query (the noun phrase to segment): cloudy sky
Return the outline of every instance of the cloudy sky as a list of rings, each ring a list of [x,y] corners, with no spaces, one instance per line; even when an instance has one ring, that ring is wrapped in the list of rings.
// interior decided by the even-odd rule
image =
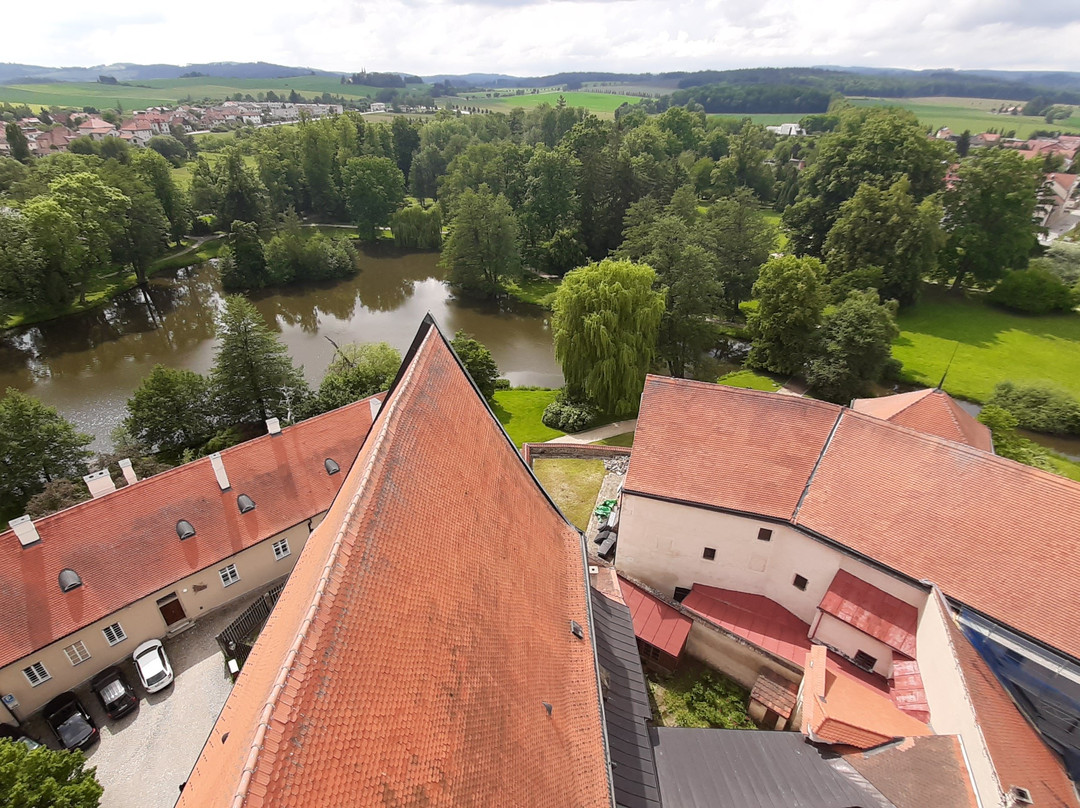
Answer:
[[[524,75],[588,69],[639,71],[823,64],[881,66],[1080,70],[1080,0],[634,0],[314,0],[185,0],[179,3],[130,3],[128,11],[113,3],[88,3],[83,0],[53,0],[44,8],[32,3],[5,2],[4,21],[8,31],[33,31],[33,36],[6,37],[0,60],[44,65],[85,66],[115,62],[170,63],[259,60],[334,70],[391,70],[421,73],[497,72]]]

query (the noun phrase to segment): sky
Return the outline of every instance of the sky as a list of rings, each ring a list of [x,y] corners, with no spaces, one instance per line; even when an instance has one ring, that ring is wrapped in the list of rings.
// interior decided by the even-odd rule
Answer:
[[[33,31],[33,36],[6,37],[0,61],[52,66],[88,66],[121,62],[185,64],[212,61],[262,61],[340,71],[389,70],[421,74],[481,72],[533,75],[575,70],[643,72],[769,66],[840,65],[1067,70],[1080,71],[1080,0],[639,0],[380,0],[376,2],[349,0],[186,0],[180,3],[91,4],[81,0],[51,0],[46,14],[35,3],[6,3],[3,17],[8,31]]]

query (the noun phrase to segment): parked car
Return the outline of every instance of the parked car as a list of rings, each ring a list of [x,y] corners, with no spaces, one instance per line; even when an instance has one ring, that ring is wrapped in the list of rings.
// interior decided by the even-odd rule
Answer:
[[[23,743],[31,752],[42,745],[25,734],[17,727],[9,724],[0,724],[0,738],[4,738]]]
[[[130,684],[126,681],[118,667],[108,667],[91,680],[91,688],[108,717],[114,720],[119,718],[133,710],[138,704],[139,700]]]
[[[99,732],[94,721],[73,693],[66,692],[50,701],[43,710],[45,719],[65,749],[87,749],[99,739]]]
[[[143,643],[136,648],[133,657],[140,680],[147,693],[152,693],[162,690],[173,682],[173,672],[162,643],[158,640],[150,640]]]

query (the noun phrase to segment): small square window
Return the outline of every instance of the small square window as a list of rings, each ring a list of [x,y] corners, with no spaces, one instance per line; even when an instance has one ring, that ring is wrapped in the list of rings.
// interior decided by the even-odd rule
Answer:
[[[78,641],[73,644],[65,648],[64,651],[70,663],[75,666],[89,659],[91,655],[86,648],[85,644],[81,641]]]
[[[219,570],[219,575],[224,587],[228,587],[239,580],[239,576],[236,568],[234,564],[231,564],[226,567]]]
[[[715,559],[716,553],[715,548],[706,547],[704,548],[703,557],[705,560],[709,560],[711,561]]]
[[[283,538],[272,543],[273,552],[275,560],[280,560],[290,555],[291,552],[287,538]]]
[[[796,574],[793,581],[793,585],[798,589],[804,591],[806,590],[808,584],[808,580],[801,575]]]
[[[862,651],[858,651],[853,660],[855,665],[868,671],[872,671],[877,661],[877,659]]]
[[[31,685],[35,687],[50,679],[51,676],[43,664],[39,662],[36,662],[23,670],[24,675]]]
[[[681,603],[684,599],[690,592],[690,588],[682,587],[676,587],[674,591],[674,601]]]
[[[115,645],[127,639],[127,636],[120,623],[117,622],[105,627],[102,631],[110,646]]]
[[[773,532],[772,529],[760,528],[758,532],[757,538],[758,540],[767,542],[771,540]]]

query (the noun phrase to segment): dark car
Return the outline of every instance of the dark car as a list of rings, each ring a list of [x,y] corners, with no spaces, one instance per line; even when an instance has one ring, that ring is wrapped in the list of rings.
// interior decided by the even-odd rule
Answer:
[[[5,738],[14,741],[22,743],[31,751],[42,746],[39,743],[23,733],[18,727],[7,724],[0,724],[0,738]]]
[[[46,705],[43,711],[46,720],[65,749],[79,749],[86,750],[98,740],[99,732],[93,720],[73,693],[67,692],[55,698]]]
[[[124,678],[120,670],[116,667],[108,667],[91,680],[91,688],[108,717],[115,720],[132,711],[137,705],[139,700],[129,683]]]

